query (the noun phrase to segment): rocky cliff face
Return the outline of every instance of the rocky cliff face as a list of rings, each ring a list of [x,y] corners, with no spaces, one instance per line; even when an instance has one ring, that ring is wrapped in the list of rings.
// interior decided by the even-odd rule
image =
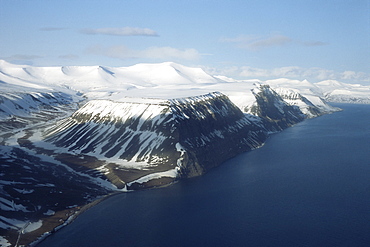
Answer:
[[[187,161],[181,163],[181,174],[187,177],[200,175],[211,168],[216,166],[235,155],[255,148],[259,146],[265,141],[267,134],[260,121],[252,121],[224,95],[219,93],[215,93],[207,96],[205,100],[198,100],[188,99],[171,101],[171,108],[176,116],[176,127],[179,137],[179,143],[185,152]]]
[[[323,101],[318,97],[316,98],[320,101],[320,105],[316,105],[311,102],[308,98],[302,95],[296,91],[292,89],[280,88],[274,89],[274,91],[286,102],[290,105],[297,106],[305,116],[307,118],[311,118],[320,116],[326,113],[327,113],[328,109],[324,108],[326,107],[330,107]],[[319,107],[322,105],[326,106],[324,107]]]
[[[305,119],[305,116],[302,112],[298,106],[288,104],[284,99],[267,85],[261,85],[257,88],[253,89],[253,93],[257,101],[250,107],[245,109],[245,111],[260,117],[263,121],[265,126],[269,131],[274,132],[279,131],[288,127]]]

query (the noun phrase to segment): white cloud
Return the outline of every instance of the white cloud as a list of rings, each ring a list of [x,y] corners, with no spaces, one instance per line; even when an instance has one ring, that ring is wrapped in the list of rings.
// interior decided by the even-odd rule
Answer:
[[[234,43],[239,48],[253,50],[255,51],[271,47],[280,47],[292,44],[300,45],[310,47],[327,45],[327,43],[320,41],[303,41],[295,40],[287,36],[279,34],[274,34],[267,36],[258,36],[254,35],[244,36],[240,36],[233,38],[224,38],[220,39],[221,42],[230,43]]]
[[[370,75],[366,73],[362,72],[349,71],[345,71],[341,73],[341,78],[345,80],[359,80],[366,81],[370,82]]]
[[[249,49],[255,50],[268,47],[279,46],[283,46],[291,42],[292,40],[292,39],[286,36],[280,35],[275,35],[265,38],[261,38],[253,41],[247,44],[246,44]]]
[[[370,73],[351,71],[337,72],[337,71],[314,67],[310,68],[304,68],[297,66],[291,66],[281,67],[269,69],[260,68],[256,68],[248,66],[244,66],[238,67],[234,66],[221,69],[216,69],[206,68],[207,72],[208,72],[214,75],[224,75],[233,78],[259,79],[263,80],[266,79],[281,78],[298,79],[302,80],[306,79],[314,81],[331,80],[344,80],[348,82],[370,82]]]
[[[286,36],[278,34],[274,34],[276,35],[271,35],[267,37],[255,36],[249,35],[251,36],[239,36],[235,38],[223,38],[222,37],[221,42],[232,43],[234,43],[240,48],[248,49],[253,50],[258,50],[264,48],[278,46],[283,46],[288,44],[293,41],[292,40],[292,39]]]
[[[311,79],[321,80],[336,79],[341,79],[340,75],[334,71],[321,68],[304,68],[296,66],[287,66],[285,67],[281,67],[270,69],[262,69],[246,67],[242,67],[240,75],[248,77],[272,77],[277,78],[281,77],[288,78]]]
[[[266,77],[266,76],[271,73],[267,70],[266,69],[254,68],[248,66],[244,66],[240,68],[239,76],[246,77],[251,77],[255,78]]]
[[[99,34],[107,35],[122,36],[158,36],[157,32],[148,28],[128,27],[123,27],[121,28],[107,28],[87,29],[82,29],[81,32],[85,34],[92,34],[90,35]]]
[[[200,58],[200,53],[195,49],[187,49],[181,50],[176,48],[170,47],[150,47],[146,49],[142,50],[133,50],[125,46],[121,45],[108,47],[104,47],[99,45],[88,48],[88,53],[93,54],[106,56],[110,57],[123,59],[138,58],[158,59],[162,59],[166,60],[171,59],[195,60]]]
[[[272,77],[277,78],[281,77],[288,78],[304,78],[302,79],[313,78],[319,80],[336,79],[340,78],[339,74],[334,71],[320,68],[304,68],[296,66],[291,66],[281,67],[270,69],[266,69],[254,68],[245,66],[240,68],[240,76],[249,77]]]

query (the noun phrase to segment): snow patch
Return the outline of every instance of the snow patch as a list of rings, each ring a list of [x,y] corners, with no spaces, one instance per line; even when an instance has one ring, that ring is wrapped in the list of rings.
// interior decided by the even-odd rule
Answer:
[[[40,220],[36,222],[31,222],[27,224],[27,226],[23,229],[22,233],[28,233],[34,231],[38,229],[42,226],[42,220]]]
[[[159,179],[165,177],[172,178],[176,178],[178,175],[178,168],[176,168],[163,172],[153,173],[142,177],[129,183],[126,184],[129,186],[130,186],[134,183],[139,183],[141,184],[149,181],[155,179]]]

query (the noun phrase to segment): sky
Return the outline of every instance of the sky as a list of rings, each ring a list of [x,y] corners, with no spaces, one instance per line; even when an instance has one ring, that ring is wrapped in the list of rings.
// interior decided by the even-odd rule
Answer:
[[[264,80],[284,77],[314,82],[331,79],[349,83],[357,83],[370,86],[370,0],[241,0],[237,1],[197,0],[107,0],[103,1],[89,0],[80,1],[76,0],[0,0],[0,58],[12,63],[40,66],[98,65],[116,67],[130,66],[139,63],[157,63],[170,61],[193,67],[200,67],[210,74],[227,76],[237,79],[259,79]]]

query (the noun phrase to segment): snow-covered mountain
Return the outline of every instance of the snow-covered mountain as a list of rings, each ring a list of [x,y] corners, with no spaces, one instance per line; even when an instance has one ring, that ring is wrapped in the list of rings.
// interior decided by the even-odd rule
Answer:
[[[282,79],[266,82],[255,80],[235,80],[220,76],[211,76],[199,68],[191,68],[170,62],[158,64],[139,64],[128,67],[77,66],[53,67],[36,67],[25,65],[16,65],[0,60],[0,113],[1,119],[8,118],[13,118],[14,126],[18,127],[27,123],[27,116],[32,112],[48,112],[45,106],[50,105],[54,107],[53,114],[64,111],[66,106],[76,110],[76,106],[72,107],[75,103],[80,102],[84,99],[107,99],[116,101],[127,100],[126,97],[168,99],[201,95],[216,91],[224,93],[242,110],[252,105],[256,100],[251,91],[257,85],[268,83],[276,92],[280,93],[290,105],[294,102],[287,98],[287,88],[294,94],[299,94],[321,109],[322,113],[333,110],[321,100],[326,98],[333,99],[334,95],[338,95],[339,90],[349,90],[347,85],[339,84],[341,88],[325,87],[321,84],[313,84],[306,81],[298,81]],[[294,103],[306,114],[311,117],[317,116],[310,113],[310,104],[305,100],[301,100],[296,97]],[[357,91],[351,94],[357,101],[366,102],[366,87],[353,87],[353,90],[361,89],[362,95]],[[60,105],[64,109],[58,109]]]
[[[273,89],[280,88],[291,89],[311,100],[307,95],[320,97],[329,101],[346,103],[351,102],[369,102],[370,87],[357,84],[347,84],[332,80],[315,83],[311,83],[306,80],[300,80],[280,79],[264,81],[256,80],[236,80],[222,76],[213,76],[206,73],[201,68],[192,68],[170,62],[155,64],[139,64],[128,67],[79,66],[47,67],[37,67],[26,65],[14,65],[0,59],[0,88],[2,93],[23,92],[35,92],[40,93],[61,92],[68,93],[75,98],[82,95],[90,99],[98,99],[105,98],[113,100],[119,100],[124,97],[139,97],[168,99],[205,94],[214,91],[219,91],[229,96],[234,96],[243,91],[250,91],[254,83],[270,85]]]
[[[314,84],[322,90],[322,93],[327,101],[331,102],[344,103],[370,104],[370,86],[365,86],[358,84],[347,84],[343,83],[333,80],[325,80],[327,81],[322,81]]]
[[[281,78],[282,79],[278,79],[265,81],[265,83],[269,85],[275,89],[279,88],[292,89],[298,92],[306,97],[310,100],[312,100],[312,96],[318,96],[327,101],[327,102],[344,103],[370,104],[370,86],[365,86],[358,84],[348,84],[333,80],[327,80],[315,83],[311,83],[306,80],[301,81],[297,80],[293,80]]]
[[[318,83],[281,79],[264,82],[257,80],[236,80],[220,76],[209,75],[199,68],[191,68],[174,63],[144,64],[117,68],[96,66],[40,67],[10,64],[0,60],[0,208],[5,213],[0,216],[0,234],[13,243],[28,244],[29,239],[34,239],[65,222],[83,205],[111,192],[133,190],[166,185],[179,179],[201,175],[213,167],[238,154],[261,146],[271,132],[279,131],[306,119],[339,110],[327,104],[325,99],[339,99],[340,92],[347,90],[351,102],[366,102],[369,88],[357,85],[351,85],[329,81]],[[28,221],[32,216],[33,222]]]
[[[168,100],[147,100],[139,102],[115,102],[107,100],[94,100],[90,101],[68,118],[62,120],[44,131],[45,141],[49,143],[46,148],[59,153],[82,154],[97,157],[105,162],[100,166],[95,168],[101,171],[108,177],[120,178],[120,181],[111,181],[121,188],[134,189],[151,186],[165,184],[181,177],[189,177],[201,175],[211,168],[242,151],[248,151],[261,145],[266,138],[267,134],[261,123],[244,115],[226,96],[220,93],[212,93],[200,96]]]

